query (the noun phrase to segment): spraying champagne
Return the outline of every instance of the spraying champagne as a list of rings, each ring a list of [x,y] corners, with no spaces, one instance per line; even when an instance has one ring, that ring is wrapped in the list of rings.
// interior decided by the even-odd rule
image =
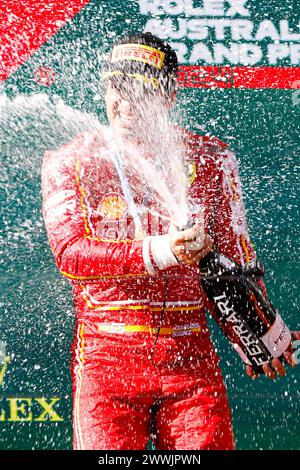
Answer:
[[[198,264],[200,271],[200,283],[213,317],[245,364],[251,365],[256,374],[262,372],[262,366],[271,362],[274,357],[284,361],[283,353],[288,349],[292,339],[291,332],[277,311],[259,285],[258,280],[264,276],[265,272],[261,263],[257,260],[242,266],[222,255],[212,250],[201,258]]]

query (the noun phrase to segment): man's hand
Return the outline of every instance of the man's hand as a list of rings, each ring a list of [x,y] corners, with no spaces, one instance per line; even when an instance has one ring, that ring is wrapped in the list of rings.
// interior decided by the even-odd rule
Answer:
[[[263,372],[270,380],[274,380],[278,374],[281,378],[286,375],[286,370],[283,364],[277,357],[272,360],[272,367],[268,364],[263,364]],[[296,367],[297,363],[293,355],[294,350],[291,343],[289,348],[285,351],[283,355],[286,361],[291,367]],[[253,369],[250,365],[246,365],[246,374],[254,380],[260,376],[255,373]],[[300,331],[293,331],[292,334],[293,341],[296,340],[300,340]]]
[[[197,224],[183,231],[178,231],[174,225],[171,225],[169,233],[170,235],[170,243],[172,252],[180,262],[191,265],[196,264],[212,249],[213,241],[211,237],[204,232],[202,224]]]

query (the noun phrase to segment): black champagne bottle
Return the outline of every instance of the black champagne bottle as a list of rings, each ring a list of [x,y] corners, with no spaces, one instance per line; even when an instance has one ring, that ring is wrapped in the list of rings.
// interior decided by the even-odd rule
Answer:
[[[274,357],[283,358],[283,353],[289,347],[292,337],[289,329],[270,301],[263,293],[257,282],[264,274],[264,269],[258,260],[245,266],[241,266],[224,256],[212,251],[199,261],[201,286],[213,317],[245,364],[251,365],[256,372],[262,372],[262,364],[269,363]]]

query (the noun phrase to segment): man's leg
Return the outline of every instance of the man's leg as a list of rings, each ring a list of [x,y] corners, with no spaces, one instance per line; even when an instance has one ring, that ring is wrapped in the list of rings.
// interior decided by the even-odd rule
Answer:
[[[225,387],[223,384],[220,374],[214,384],[199,384],[192,388],[189,385],[189,391],[172,398],[165,398],[159,407],[156,419],[156,433],[157,437],[156,442],[158,449],[171,450],[171,449],[200,450],[234,450],[234,444],[230,411]]]
[[[149,436],[150,414],[148,407],[138,403],[126,402],[112,398],[98,398],[94,400],[88,399],[82,399],[79,404],[74,403],[73,427],[74,429],[74,449],[79,450],[144,450],[147,446]]]
[[[104,348],[105,339],[94,337],[82,322],[76,329],[77,333],[74,339],[72,351],[73,413],[74,449],[83,450],[105,450],[146,449],[148,441],[151,416],[150,410],[153,403],[153,392],[149,378],[143,374],[143,369],[135,365],[135,361],[130,364],[122,346],[117,348],[120,341],[119,337],[111,339],[112,344]],[[130,345],[128,340],[124,343]]]

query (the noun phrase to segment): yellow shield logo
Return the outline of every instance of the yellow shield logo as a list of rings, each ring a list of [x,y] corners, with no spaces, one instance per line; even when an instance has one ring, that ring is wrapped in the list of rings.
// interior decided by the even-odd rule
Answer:
[[[109,220],[119,220],[123,219],[126,214],[127,210],[127,205],[124,197],[116,193],[112,193],[105,196],[101,201],[99,205],[99,210],[100,214],[104,219]]]

